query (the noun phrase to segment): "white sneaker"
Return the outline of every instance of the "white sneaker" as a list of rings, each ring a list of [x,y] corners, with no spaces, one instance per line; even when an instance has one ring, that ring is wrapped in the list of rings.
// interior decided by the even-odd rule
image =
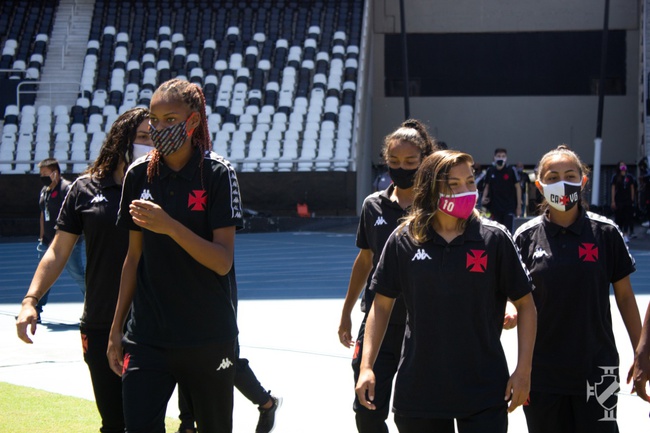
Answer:
[[[650,220],[648,221],[646,221],[641,224],[642,226],[646,228],[650,227]]]

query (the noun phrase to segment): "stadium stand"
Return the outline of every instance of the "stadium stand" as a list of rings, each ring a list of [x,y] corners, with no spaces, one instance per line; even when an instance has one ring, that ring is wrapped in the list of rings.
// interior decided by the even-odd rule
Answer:
[[[68,169],[75,173],[82,171],[96,156],[103,138],[118,114],[137,105],[148,105],[157,84],[174,77],[185,78],[203,87],[208,107],[208,119],[214,150],[229,159],[242,171],[304,171],[351,170],[352,116],[355,108],[363,2],[348,0],[275,0],[227,1],[188,0],[167,2],[157,0],[134,0],[126,1],[96,0],[80,78],[80,92],[74,106],[34,105],[34,98],[6,106],[0,148],[0,173],[24,173],[34,169],[33,164],[48,154],[69,163]],[[28,72],[36,78],[47,55],[47,38],[53,24],[54,2],[21,2],[7,0],[0,7],[0,33],[3,44],[2,65]],[[16,80],[15,72],[5,72],[3,78]],[[164,6],[168,13],[159,13]]]
[[[35,93],[28,93],[36,90],[41,71],[47,52],[47,44],[52,30],[54,15],[58,2],[26,1],[7,0],[0,3],[0,45],[2,49],[0,60],[0,111],[4,113],[2,125],[2,140],[0,146],[0,173],[24,173],[32,169],[31,162],[44,154],[45,126],[45,114],[42,122],[36,122],[36,112],[33,105],[36,97]],[[16,104],[16,91],[19,84],[24,93],[21,98],[22,110]]]

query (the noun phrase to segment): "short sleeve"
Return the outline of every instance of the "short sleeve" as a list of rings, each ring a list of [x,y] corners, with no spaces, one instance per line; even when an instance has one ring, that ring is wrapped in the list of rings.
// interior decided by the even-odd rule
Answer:
[[[511,166],[511,171],[513,172],[514,178],[518,184],[521,180],[521,177],[518,171],[515,166]]]
[[[636,268],[634,259],[630,254],[621,232],[614,226],[610,226],[607,232],[613,246],[613,260],[614,264],[611,275],[611,283],[616,282],[635,272]]]
[[[401,282],[399,275],[400,269],[399,265],[398,242],[399,236],[397,230],[391,234],[384,247],[382,252],[374,274],[372,278],[369,290],[373,291],[388,297],[395,298],[399,297],[402,292]]]
[[[510,299],[515,300],[519,299],[532,291],[531,279],[527,270],[521,259],[519,252],[510,234],[503,232],[500,241],[499,247],[500,251],[498,263],[498,289]]]
[[[364,201],[364,204],[363,204],[356,235],[356,246],[360,249],[371,249],[368,241],[366,230],[367,216],[367,201]]]
[[[77,235],[81,235],[83,232],[83,221],[78,203],[81,192],[80,182],[76,181],[68,190],[62,205],[57,221],[56,229],[71,233]]]
[[[211,197],[209,197],[210,209],[210,225],[212,230],[226,227],[235,226],[239,228],[243,227],[242,212],[242,206],[240,188],[234,168],[226,161],[217,161],[214,166],[213,177],[211,180],[212,186],[210,190]]]
[[[141,228],[134,223],[129,211],[129,205],[134,200],[133,196],[134,186],[134,173],[132,170],[128,170],[124,179],[119,209],[116,223],[118,227],[130,230],[141,231]]]

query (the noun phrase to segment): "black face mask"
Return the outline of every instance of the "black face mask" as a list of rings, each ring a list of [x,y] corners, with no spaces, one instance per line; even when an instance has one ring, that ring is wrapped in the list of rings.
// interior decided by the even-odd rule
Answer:
[[[40,179],[44,186],[49,187],[52,183],[53,182],[50,176],[40,176]]]
[[[394,169],[389,167],[388,169],[389,175],[396,186],[401,189],[407,189],[412,187],[414,183],[414,179],[417,169],[408,170],[400,168]]]

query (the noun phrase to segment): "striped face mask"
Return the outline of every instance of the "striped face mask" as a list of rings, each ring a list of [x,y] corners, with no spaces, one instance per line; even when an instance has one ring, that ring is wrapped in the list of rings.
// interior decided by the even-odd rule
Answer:
[[[177,151],[191,134],[189,134],[186,128],[186,124],[192,117],[194,114],[193,112],[186,120],[177,124],[157,131],[150,122],[150,135],[153,142],[154,146],[163,156],[167,156]]]
[[[540,181],[539,183],[542,187],[544,196],[550,206],[560,211],[567,211],[574,207],[580,201],[580,192],[582,188],[582,182],[574,183],[561,181],[551,184],[545,184]]]

